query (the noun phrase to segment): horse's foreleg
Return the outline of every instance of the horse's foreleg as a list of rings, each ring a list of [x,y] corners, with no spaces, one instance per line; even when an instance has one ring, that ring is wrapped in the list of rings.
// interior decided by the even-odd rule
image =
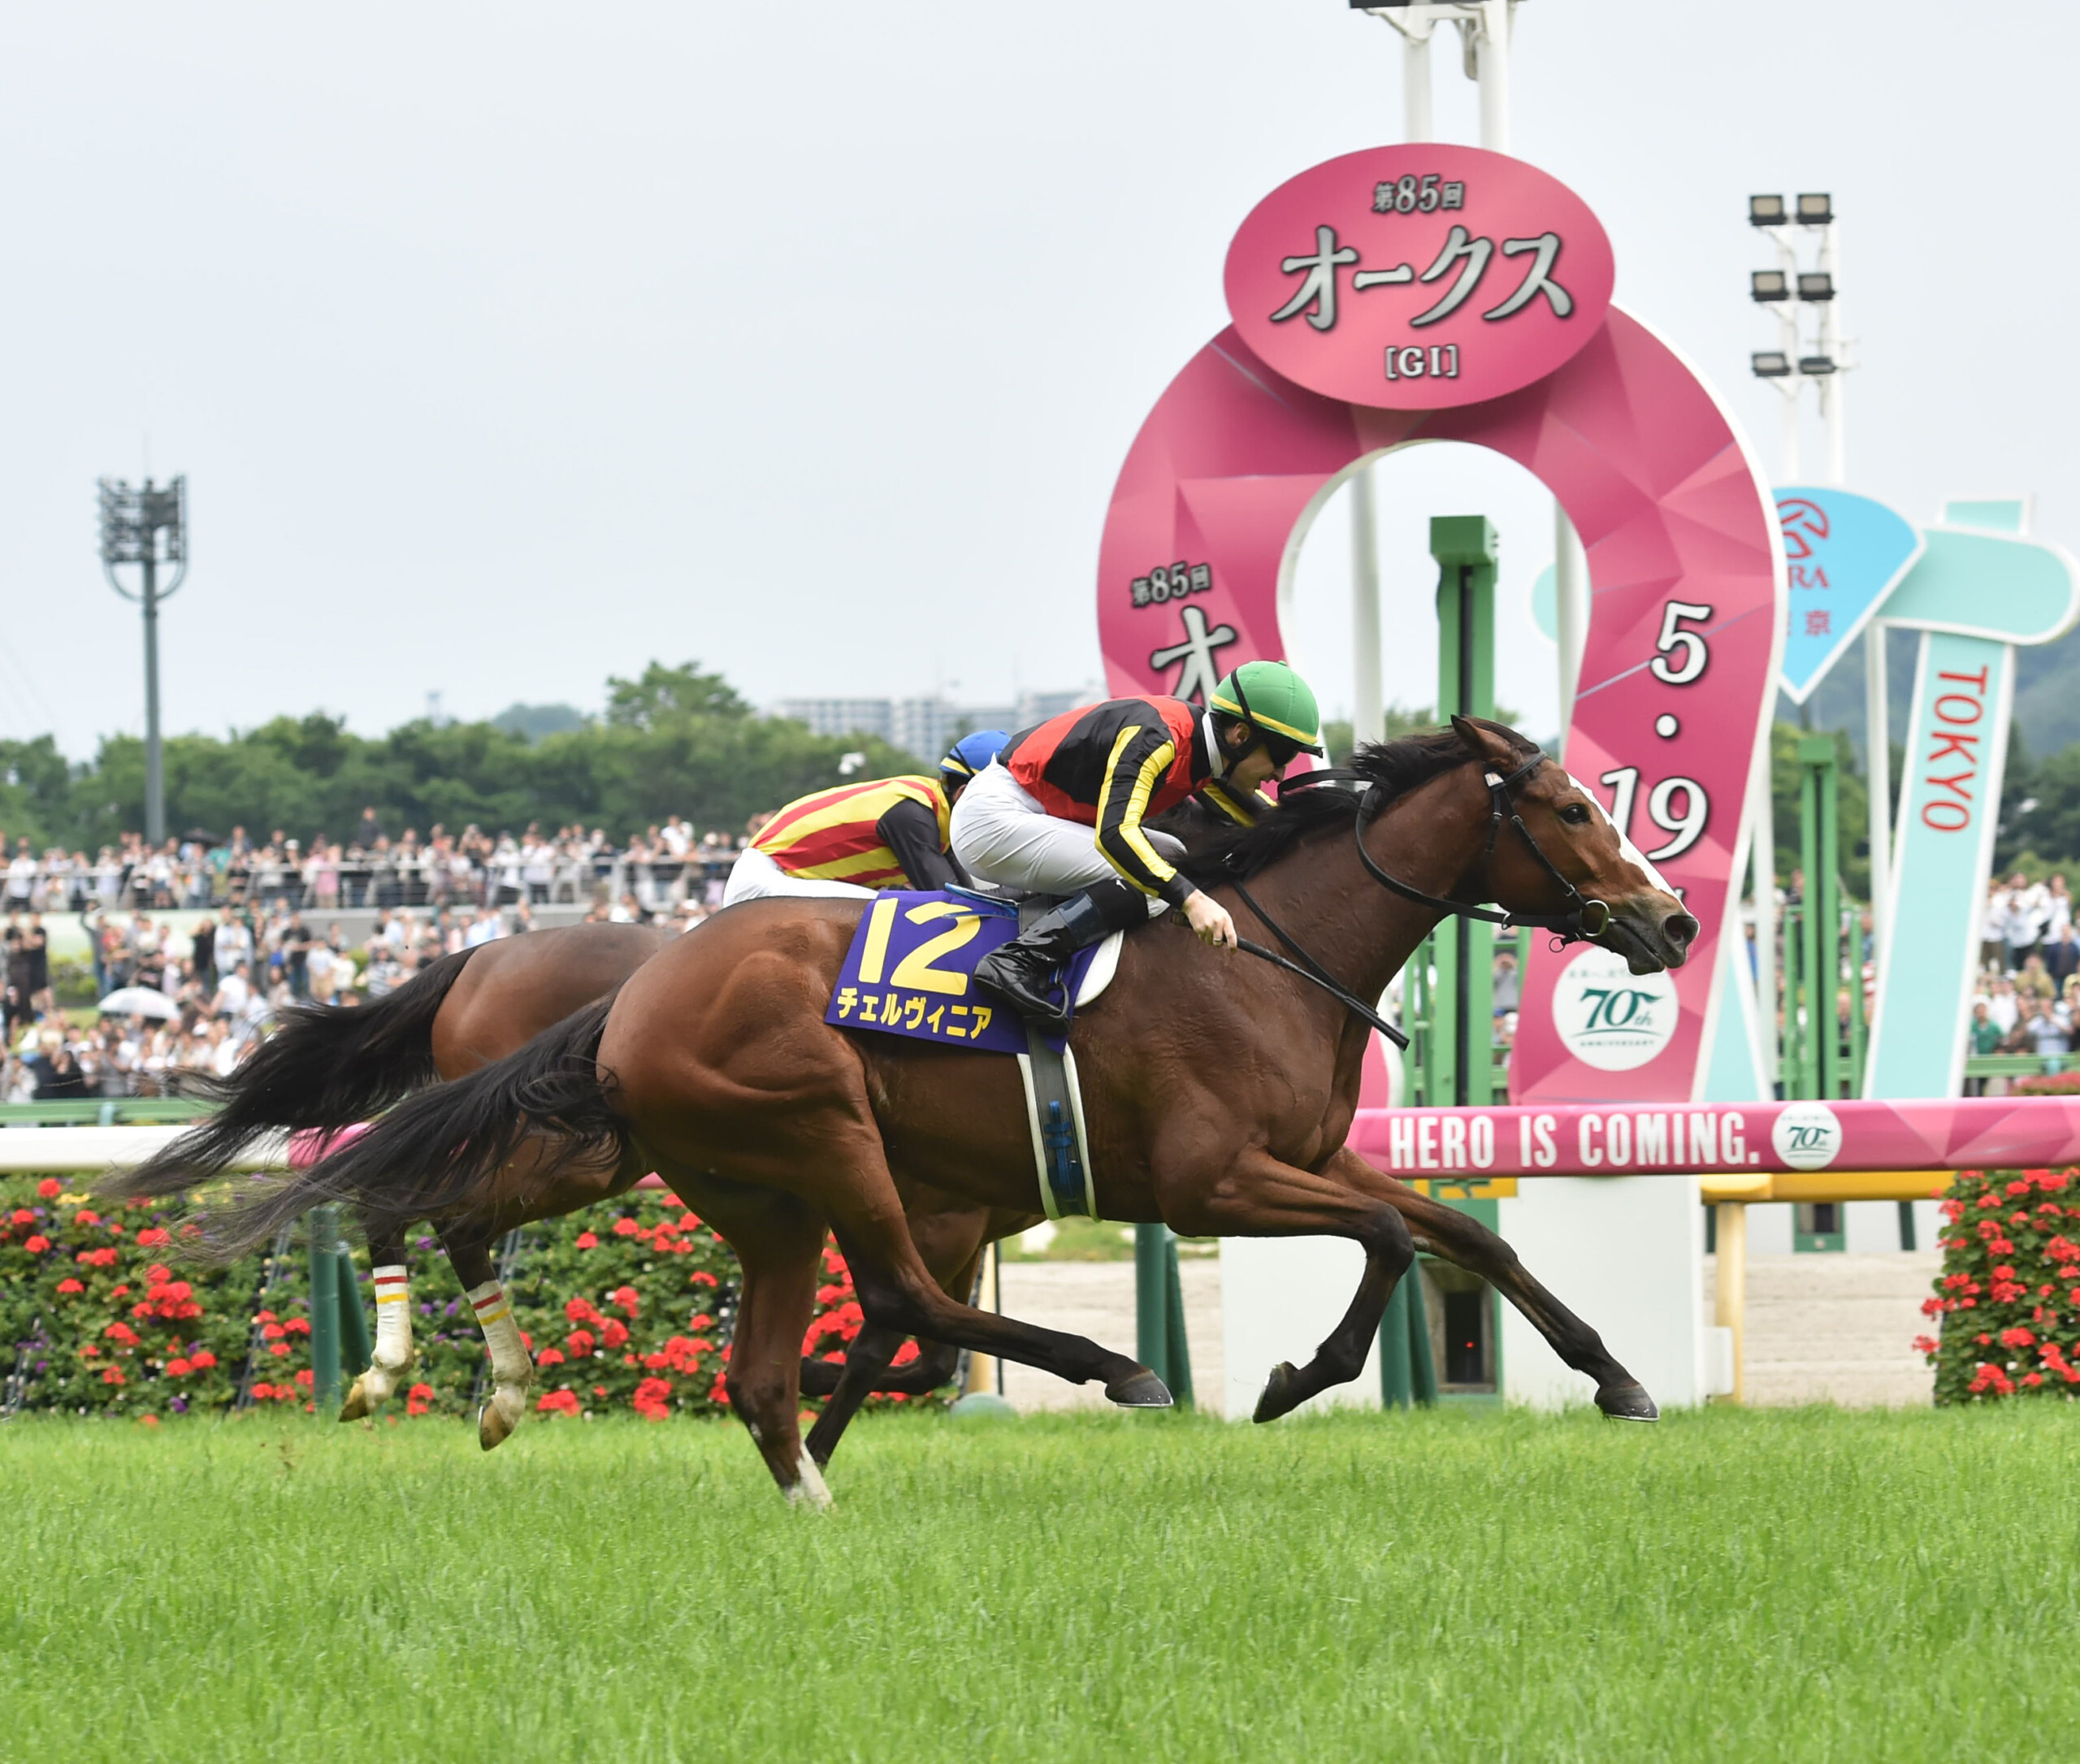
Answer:
[[[492,1233],[488,1225],[474,1220],[453,1221],[440,1229],[440,1237],[483,1335],[492,1365],[494,1391],[479,1415],[480,1445],[488,1451],[508,1437],[523,1417],[535,1368],[489,1254]]]
[[[1352,1238],[1366,1251],[1365,1272],[1350,1307],[1305,1367],[1283,1362],[1273,1368],[1252,1417],[1257,1423],[1276,1419],[1324,1390],[1359,1376],[1395,1286],[1413,1263],[1415,1251],[1410,1233],[1396,1208],[1325,1172],[1319,1175],[1280,1162],[1262,1148],[1244,1151],[1226,1177],[1212,1184],[1196,1178],[1166,1185],[1158,1171],[1157,1191],[1167,1222],[1183,1234],[1259,1237],[1329,1235]]]
[[[1459,1210],[1431,1198],[1372,1167],[1346,1149],[1328,1166],[1384,1198],[1404,1217],[1419,1248],[1478,1275],[1505,1295],[1545,1338],[1563,1363],[1595,1381],[1597,1406],[1612,1418],[1644,1421],[1658,1419],[1658,1410],[1649,1393],[1608,1350],[1597,1332],[1572,1312],[1523,1268],[1512,1247],[1497,1234]]]
[[[340,1414],[340,1421],[364,1419],[395,1393],[415,1361],[404,1233],[397,1231],[369,1238],[376,1310],[376,1331],[370,1365],[356,1378]]]

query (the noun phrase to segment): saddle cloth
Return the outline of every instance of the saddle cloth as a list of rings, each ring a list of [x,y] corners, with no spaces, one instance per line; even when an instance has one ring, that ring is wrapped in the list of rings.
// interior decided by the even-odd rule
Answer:
[[[825,1021],[836,1026],[906,1036],[943,1046],[1016,1055],[1029,1051],[1027,1028],[1015,1013],[974,988],[973,970],[981,960],[1017,934],[1019,904],[958,890],[882,892],[862,917],[834,988]],[[1123,934],[1116,933],[1099,946],[1078,953],[1069,963],[1067,980],[1076,1008],[1089,1004],[1102,993],[1116,970]],[[1058,1053],[1065,1044],[1063,1037],[1044,1038]]]
[[[1029,919],[1050,903],[1034,896],[1017,904],[955,890],[882,892],[860,920],[827,1008],[826,1021],[837,1026],[909,1037],[947,1046],[1013,1055],[1018,1061],[1040,1198],[1049,1220],[1074,1213],[1097,1218],[1078,1075],[1064,1036],[1042,1032],[976,990],[972,980],[978,961],[1017,934],[1022,908]],[[1100,996],[1116,973],[1124,933],[1117,933],[1072,958],[1065,978],[1074,1011]]]

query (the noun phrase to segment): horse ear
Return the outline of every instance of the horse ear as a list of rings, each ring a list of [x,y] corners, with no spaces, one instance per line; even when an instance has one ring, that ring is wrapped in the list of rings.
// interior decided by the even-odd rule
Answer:
[[[1463,746],[1472,754],[1492,764],[1508,769],[1513,762],[1513,749],[1493,726],[1456,713],[1451,718],[1451,726]]]

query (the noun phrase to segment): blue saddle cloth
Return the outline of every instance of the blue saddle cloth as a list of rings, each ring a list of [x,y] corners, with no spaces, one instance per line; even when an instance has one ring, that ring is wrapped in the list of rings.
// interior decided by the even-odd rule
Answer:
[[[837,1026],[905,1036],[950,1047],[1009,1054],[1028,1052],[1027,1026],[1016,1013],[975,988],[973,973],[979,961],[1018,934],[1017,905],[957,889],[932,891],[884,891],[863,914],[833,991],[825,1021]],[[1093,947],[1072,957],[1064,979],[1072,999],[1098,951]]]

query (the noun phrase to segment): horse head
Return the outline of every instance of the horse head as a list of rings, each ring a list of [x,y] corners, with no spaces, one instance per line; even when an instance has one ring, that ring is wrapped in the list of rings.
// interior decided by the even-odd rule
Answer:
[[[1572,905],[1554,872],[1588,901],[1604,903],[1609,918],[1591,940],[1624,956],[1634,974],[1682,965],[1701,927],[1660,873],[1611,821],[1595,797],[1555,761],[1521,771],[1536,749],[1513,730],[1489,722],[1454,716],[1451,726],[1463,745],[1488,767],[1489,776],[1514,779],[1509,800],[1530,839],[1497,836],[1487,865],[1488,897],[1508,911],[1528,915],[1562,914]]]

